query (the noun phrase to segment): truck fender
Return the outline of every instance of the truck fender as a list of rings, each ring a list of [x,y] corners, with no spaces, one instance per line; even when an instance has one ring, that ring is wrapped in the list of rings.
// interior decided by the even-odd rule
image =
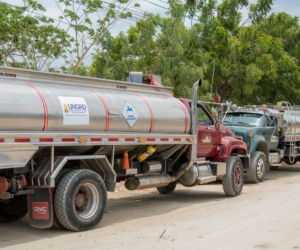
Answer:
[[[241,160],[243,164],[243,168],[244,170],[249,168],[250,161],[250,157],[248,153],[247,155],[247,145],[242,141],[236,139],[236,138],[228,136],[224,136],[221,141],[222,144],[225,150],[224,149],[224,154],[226,162],[229,158],[229,157],[233,155],[237,155]]]
[[[222,144],[224,148],[222,153],[224,158],[225,157],[228,158],[229,156],[233,154],[244,155],[246,156],[247,154],[247,146],[244,142],[233,137],[228,136],[224,136],[223,138],[222,136],[221,144]]]
[[[253,137],[251,141],[251,146],[249,152],[250,155],[254,153],[256,151],[260,151],[264,153],[266,157],[268,163],[269,161],[269,151],[267,143],[264,137],[260,135],[257,135]]]

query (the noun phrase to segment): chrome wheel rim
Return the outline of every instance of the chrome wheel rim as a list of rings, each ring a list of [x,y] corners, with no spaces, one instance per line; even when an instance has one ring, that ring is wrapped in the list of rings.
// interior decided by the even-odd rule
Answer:
[[[76,196],[75,197],[75,208],[78,216],[82,218],[83,219],[88,219],[92,217],[97,211],[100,205],[100,201],[99,194],[97,188],[93,185],[89,183],[86,183],[81,186],[77,192]]]

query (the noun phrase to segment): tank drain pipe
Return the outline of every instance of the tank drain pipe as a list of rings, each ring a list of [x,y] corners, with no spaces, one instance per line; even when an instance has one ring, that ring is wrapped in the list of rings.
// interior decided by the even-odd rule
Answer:
[[[198,112],[197,107],[198,93],[198,89],[200,85],[201,87],[202,81],[200,78],[197,82],[195,82],[192,88],[191,112],[191,124],[190,133],[193,137],[193,141],[189,155],[189,161],[185,167],[174,176],[172,176],[172,181],[176,181],[189,171],[193,165],[194,162],[197,158],[197,145],[198,125]]]

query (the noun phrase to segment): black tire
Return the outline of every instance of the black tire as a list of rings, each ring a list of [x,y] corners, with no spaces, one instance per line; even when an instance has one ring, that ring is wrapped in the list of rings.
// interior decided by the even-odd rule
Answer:
[[[59,183],[64,176],[71,171],[73,170],[71,169],[62,169],[58,174],[55,179],[55,188],[53,190],[53,201],[55,196],[55,195],[57,187]],[[53,214],[53,221],[52,228],[60,230],[65,229],[60,223],[57,218],[55,211]]]
[[[0,221],[3,222],[12,222],[17,221],[24,217],[28,212],[27,195],[21,195],[17,196],[14,196],[14,198],[9,200],[5,200],[1,202],[0,203]]]
[[[222,179],[222,184],[224,192],[227,196],[233,197],[238,196],[241,192],[243,188],[244,180],[243,170],[243,166],[242,162],[240,158],[236,156],[230,156],[227,162],[226,167],[226,174]]]
[[[177,183],[175,182],[171,182],[173,183],[169,183],[167,186],[159,187],[156,188],[160,194],[169,194],[173,192],[175,190],[176,186]]]
[[[254,183],[258,183],[263,181],[266,171],[267,167],[267,163],[265,154],[263,152],[259,151],[255,151],[251,156],[250,161],[249,170],[247,174],[247,182]]]
[[[84,169],[77,170],[74,170],[66,174],[59,183],[57,187],[54,199],[54,209],[59,223],[65,228],[74,231],[83,231],[91,229],[99,224],[104,214],[107,201],[107,193],[105,185],[101,177],[93,171]]]

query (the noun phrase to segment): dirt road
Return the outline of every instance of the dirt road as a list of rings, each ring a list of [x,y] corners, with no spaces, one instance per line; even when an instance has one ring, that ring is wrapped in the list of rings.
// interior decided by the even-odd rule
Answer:
[[[122,185],[118,185],[116,193],[109,193],[109,200],[105,215],[99,226],[93,230],[85,232],[72,232],[48,229],[44,230],[35,229],[30,227],[26,218],[15,223],[7,224],[0,224],[0,249],[9,249],[35,250],[46,249],[157,249],[244,249],[300,249],[300,165],[295,167],[283,167],[276,171],[268,172],[265,181],[259,184],[245,184],[242,194],[235,198],[229,198],[224,196],[221,185],[208,185],[189,188],[178,186],[173,194],[167,195],[159,195],[155,188],[128,192]]]

